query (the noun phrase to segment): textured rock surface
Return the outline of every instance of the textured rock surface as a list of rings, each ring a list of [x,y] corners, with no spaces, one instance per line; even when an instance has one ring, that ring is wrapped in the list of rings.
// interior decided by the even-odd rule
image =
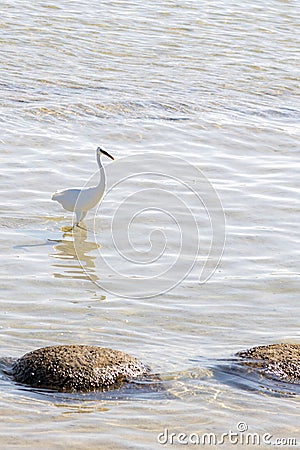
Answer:
[[[236,356],[245,359],[245,363],[248,367],[257,369],[264,375],[268,377],[277,379],[291,383],[300,383],[300,344],[272,344],[274,345],[260,346],[251,348],[247,350],[238,352]]]
[[[125,382],[148,375],[150,373],[150,369],[134,357],[120,351],[93,346],[75,345],[68,346],[57,346],[47,347],[35,350],[26,354],[14,362],[12,366],[12,373],[16,381],[35,387],[54,389],[61,392],[83,391],[83,392],[99,390],[104,391],[111,389],[117,388]]]

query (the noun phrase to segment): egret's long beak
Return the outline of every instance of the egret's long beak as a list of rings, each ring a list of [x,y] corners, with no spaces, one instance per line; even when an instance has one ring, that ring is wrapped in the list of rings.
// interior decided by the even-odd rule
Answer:
[[[101,153],[102,153],[107,156],[113,160],[114,160],[114,157],[109,154],[109,153],[102,149],[100,149]]]

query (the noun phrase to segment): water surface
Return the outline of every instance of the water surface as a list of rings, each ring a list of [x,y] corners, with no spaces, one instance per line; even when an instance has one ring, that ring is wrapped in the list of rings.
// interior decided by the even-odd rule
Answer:
[[[28,390],[13,383],[3,375],[0,380],[1,448],[160,448],[156,436],[166,428],[171,432],[198,433],[236,431],[238,422],[246,422],[249,431],[281,437],[296,437],[299,429],[298,397],[267,394],[265,390],[241,389],[237,384],[227,383],[226,375],[216,376],[204,362],[205,358],[229,358],[237,351],[251,346],[282,342],[299,342],[299,168],[299,6],[296,1],[234,2],[166,1],[150,3],[113,1],[81,3],[61,1],[37,2],[5,0],[1,6],[1,174],[2,206],[0,216],[1,238],[1,357],[16,357],[41,346],[76,343],[111,347],[133,354],[161,373],[170,396],[132,394],[109,399],[71,399]],[[125,181],[120,189],[112,190],[99,209],[100,214],[89,213],[84,230],[64,234],[59,228],[71,224],[71,215],[50,199],[53,190],[84,185],[96,171],[95,150],[101,144],[119,161],[135,155],[170,156],[170,165],[179,178],[180,165],[171,163],[179,156],[203,172],[220,197],[226,218],[226,245],[220,265],[207,283],[201,285],[196,268],[174,289],[152,298],[118,295],[123,280],[113,275],[110,283],[117,288],[114,294],[98,287],[106,274],[100,260],[100,249],[115,267],[126,272],[127,266],[111,252],[109,223],[123,195],[128,196],[128,204],[138,206],[130,196],[142,188],[157,187],[157,178],[142,176]],[[162,262],[169,264],[178,253],[180,233],[169,216],[150,212],[140,216],[134,228],[137,250],[148,250],[150,230],[162,228],[169,238],[164,258],[149,266],[149,273],[160,271],[164,280]],[[209,225],[205,209],[190,202],[200,228],[200,260],[209,247]],[[159,177],[159,186],[188,202],[189,197],[183,185]],[[194,246],[190,245],[180,261],[188,262]],[[117,222],[116,231],[125,232],[128,223]],[[170,213],[182,211],[171,203],[167,205]],[[156,200],[148,194],[144,199],[147,206]],[[153,243],[160,242],[161,235],[152,234]],[[128,269],[134,292],[136,279]],[[120,163],[119,178],[126,176]],[[185,228],[193,225],[184,218]],[[198,183],[191,175],[189,184]]]

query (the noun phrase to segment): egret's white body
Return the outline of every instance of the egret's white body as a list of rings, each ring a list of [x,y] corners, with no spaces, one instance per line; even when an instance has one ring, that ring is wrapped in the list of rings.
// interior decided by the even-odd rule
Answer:
[[[83,220],[89,210],[98,204],[105,192],[106,184],[106,175],[101,159],[102,154],[104,154],[112,159],[114,159],[110,154],[98,147],[96,152],[100,178],[99,182],[96,186],[84,188],[73,188],[55,192],[52,196],[52,200],[59,202],[65,210],[75,212],[76,219],[75,226],[79,224],[79,222]]]

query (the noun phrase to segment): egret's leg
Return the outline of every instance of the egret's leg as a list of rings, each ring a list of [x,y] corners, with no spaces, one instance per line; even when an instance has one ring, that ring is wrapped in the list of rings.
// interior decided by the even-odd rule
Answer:
[[[82,213],[80,221],[84,221],[83,220],[85,217],[87,213],[87,211],[82,211]]]
[[[75,218],[76,216],[75,222],[73,226],[73,228],[77,226],[78,226],[79,223],[81,219],[82,211],[75,211]]]
[[[82,211],[80,216],[80,220],[74,225],[77,226],[79,228],[83,229],[83,230],[87,231],[86,228],[83,227],[78,224],[82,221],[83,221],[83,220],[85,217],[87,213],[87,211]]]
[[[77,225],[78,227],[80,222],[85,216],[87,212],[85,211],[75,211],[75,218],[74,222],[72,226],[62,227],[62,231],[67,232],[71,232]]]
[[[75,212],[76,216],[76,221],[74,225],[74,227],[77,226],[79,226],[79,223],[83,220],[87,213],[87,211],[77,211]]]

